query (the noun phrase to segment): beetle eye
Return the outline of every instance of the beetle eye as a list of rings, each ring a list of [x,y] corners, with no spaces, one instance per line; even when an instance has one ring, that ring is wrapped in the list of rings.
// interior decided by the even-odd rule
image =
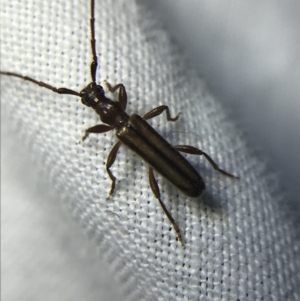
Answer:
[[[102,95],[104,95],[104,91],[102,86],[98,85],[95,87],[97,92],[98,93]]]
[[[83,104],[87,106],[91,106],[91,100],[89,96],[87,95],[85,95],[81,97],[81,100]]]

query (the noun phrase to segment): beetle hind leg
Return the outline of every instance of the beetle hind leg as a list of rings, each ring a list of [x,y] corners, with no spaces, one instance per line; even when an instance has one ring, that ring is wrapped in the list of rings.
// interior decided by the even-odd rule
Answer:
[[[190,154],[197,155],[203,155],[208,161],[212,166],[213,168],[219,172],[224,175],[232,178],[239,179],[239,177],[232,174],[220,168],[213,160],[210,156],[201,150],[192,146],[186,145],[176,145],[172,147],[178,151]]]
[[[159,187],[156,180],[154,176],[153,169],[151,166],[149,169],[149,180],[152,191],[159,202],[163,210],[167,216],[173,226],[173,227],[177,234],[179,240],[184,247],[184,242],[179,228],[176,223],[174,219],[167,209],[160,197],[160,192]]]

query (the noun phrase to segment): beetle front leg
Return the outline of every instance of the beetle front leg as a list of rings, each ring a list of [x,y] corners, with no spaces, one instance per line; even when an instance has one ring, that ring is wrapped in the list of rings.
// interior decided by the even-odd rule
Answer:
[[[120,104],[123,111],[127,110],[126,109],[127,103],[127,95],[126,90],[123,84],[121,84],[121,83],[114,86],[113,86],[105,80],[104,82],[110,92],[113,93],[118,89],[119,89],[119,91],[118,100]]]
[[[103,133],[107,132],[113,129],[112,127],[111,127],[103,124],[99,124],[101,125],[98,125],[91,127],[86,130],[85,129],[85,134],[83,135],[82,140],[83,141],[87,138],[90,133],[97,133],[95,134]]]
[[[190,154],[197,155],[203,155],[209,162],[213,167],[213,168],[221,173],[226,176],[233,178],[239,179],[240,178],[227,172],[220,168],[219,167],[213,160],[210,156],[201,150],[192,146],[184,145],[177,145],[172,147],[178,151]]]
[[[153,109],[144,115],[143,118],[145,120],[147,120],[157,116],[161,114],[165,111],[166,111],[167,119],[169,121],[176,121],[181,113],[179,113],[176,117],[172,118],[170,114],[169,107],[165,105],[163,105],[158,107],[157,107]]]
[[[113,164],[115,161],[117,154],[118,150],[122,143],[121,141],[120,141],[116,143],[112,149],[108,157],[106,165],[106,169],[109,176],[112,181],[111,188],[109,195],[110,196],[112,195],[115,189],[115,186],[116,178],[112,173],[110,170],[110,168]]]
[[[177,234],[179,240],[184,247],[184,244],[182,236],[179,228],[176,223],[174,219],[167,209],[160,197],[160,192],[159,187],[156,180],[154,176],[153,169],[151,166],[149,169],[149,180],[151,189],[155,196],[158,200],[163,210],[167,216],[174,228]]]

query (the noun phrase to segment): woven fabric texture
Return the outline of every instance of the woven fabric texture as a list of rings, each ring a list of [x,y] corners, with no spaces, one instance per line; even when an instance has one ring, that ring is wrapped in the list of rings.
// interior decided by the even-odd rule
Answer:
[[[18,179],[42,176],[48,185],[39,190],[37,198],[42,203],[51,203],[51,209],[41,212],[35,205],[30,213],[33,220],[41,213],[47,221],[47,225],[32,247],[39,261],[68,257],[73,252],[69,245],[79,249],[87,241],[70,226],[65,226],[59,234],[57,217],[51,215],[62,206],[89,235],[100,255],[87,259],[88,265],[100,268],[92,273],[73,276],[72,260],[64,271],[51,269],[40,289],[33,288],[37,275],[38,264],[22,270],[24,251],[18,259],[10,252],[4,252],[3,287],[6,298],[28,297],[32,300],[54,300],[99,300],[98,287],[102,285],[116,294],[106,295],[103,300],[120,297],[124,300],[300,300],[299,285],[300,281],[299,232],[293,213],[278,189],[276,178],[253,153],[218,101],[213,97],[177,48],[157,23],[149,11],[134,1],[104,0],[96,2],[96,41],[99,63],[97,79],[100,84],[105,78],[112,84],[123,82],[128,92],[127,112],[142,115],[158,105],[168,104],[172,115],[183,112],[177,123],[167,122],[164,114],[148,122],[173,144],[189,144],[204,150],[224,169],[240,176],[241,180],[233,180],[218,173],[202,157],[188,156],[189,160],[202,175],[207,187],[203,195],[194,199],[184,196],[165,180],[157,176],[163,200],[181,229],[186,244],[183,248],[176,239],[176,234],[152,193],[148,181],[148,166],[138,157],[122,146],[112,170],[118,180],[115,194],[107,201],[110,181],[105,169],[106,158],[117,140],[112,132],[100,135],[91,135],[84,143],[79,143],[85,128],[101,123],[93,111],[82,105],[79,98],[56,94],[31,83],[1,75],[2,139],[17,141],[4,144],[6,171],[17,161],[31,157],[32,170],[22,169]],[[90,65],[91,59],[89,22],[90,8],[86,1],[20,1],[10,0],[1,3],[1,70],[18,72],[58,87],[66,87],[79,91],[90,82]],[[6,194],[4,214],[5,218],[4,249],[10,246],[12,236],[16,246],[19,240],[27,252],[26,240],[15,230],[39,228],[38,224],[30,224],[30,218],[22,218],[22,208],[14,204],[15,196]],[[49,239],[54,240],[56,236],[65,241],[58,250],[42,248]],[[19,218],[9,227],[9,215],[19,210]],[[18,281],[18,290],[12,289],[14,282],[21,274],[24,281]],[[12,182],[5,181],[6,187],[20,187]],[[52,198],[44,198],[44,191],[51,191]],[[30,154],[23,155],[16,147]],[[64,275],[56,282],[57,274]],[[82,287],[81,281],[90,285]],[[89,252],[81,256],[91,256]]]

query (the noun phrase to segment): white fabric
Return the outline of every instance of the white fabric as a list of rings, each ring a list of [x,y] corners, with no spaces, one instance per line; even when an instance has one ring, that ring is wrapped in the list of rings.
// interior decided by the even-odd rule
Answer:
[[[142,2],[116,0],[96,2],[96,34],[99,65],[97,77],[99,82],[106,78],[111,84],[122,82],[128,91],[128,112],[142,114],[161,104],[169,104],[172,114],[183,112],[177,123],[166,122],[164,114],[150,121],[153,126],[173,144],[190,144],[205,150],[224,169],[239,175],[241,179],[237,181],[221,176],[202,158],[188,156],[205,180],[207,188],[203,196],[193,199],[185,197],[158,175],[162,197],[182,231],[186,244],[184,249],[176,240],[176,234],[149,188],[146,164],[128,150],[122,147],[112,170],[118,180],[116,192],[110,200],[106,200],[110,187],[110,181],[105,170],[105,164],[109,151],[117,140],[112,133],[91,136],[83,144],[78,144],[85,128],[100,123],[95,113],[82,105],[79,98],[59,95],[20,79],[1,76],[2,132],[2,300],[266,300],[298,300],[300,296],[299,215],[284,196],[274,174],[265,167],[265,163],[254,155],[240,130],[236,128],[219,101],[213,97],[179,50]],[[9,0],[1,3],[1,70],[20,72],[58,87],[64,86],[79,91],[90,81],[90,64],[91,58],[89,20],[90,8],[85,1],[21,1]],[[80,233],[81,228],[87,231],[89,239]],[[75,218],[75,226],[71,221],[72,214]],[[95,256],[94,246],[98,251],[99,256]]]
[[[281,182],[286,188],[291,198],[300,205],[300,162],[299,158],[300,140],[300,103],[299,99],[300,91],[300,4],[298,0],[285,1],[277,0],[231,1],[213,0],[190,0],[187,5],[186,0],[160,1],[145,1],[149,5],[154,6],[158,18],[162,19],[167,26],[169,33],[173,35],[189,56],[194,68],[203,76],[216,97],[229,108],[236,121],[245,127],[250,146],[262,150],[269,161],[281,176]]]

